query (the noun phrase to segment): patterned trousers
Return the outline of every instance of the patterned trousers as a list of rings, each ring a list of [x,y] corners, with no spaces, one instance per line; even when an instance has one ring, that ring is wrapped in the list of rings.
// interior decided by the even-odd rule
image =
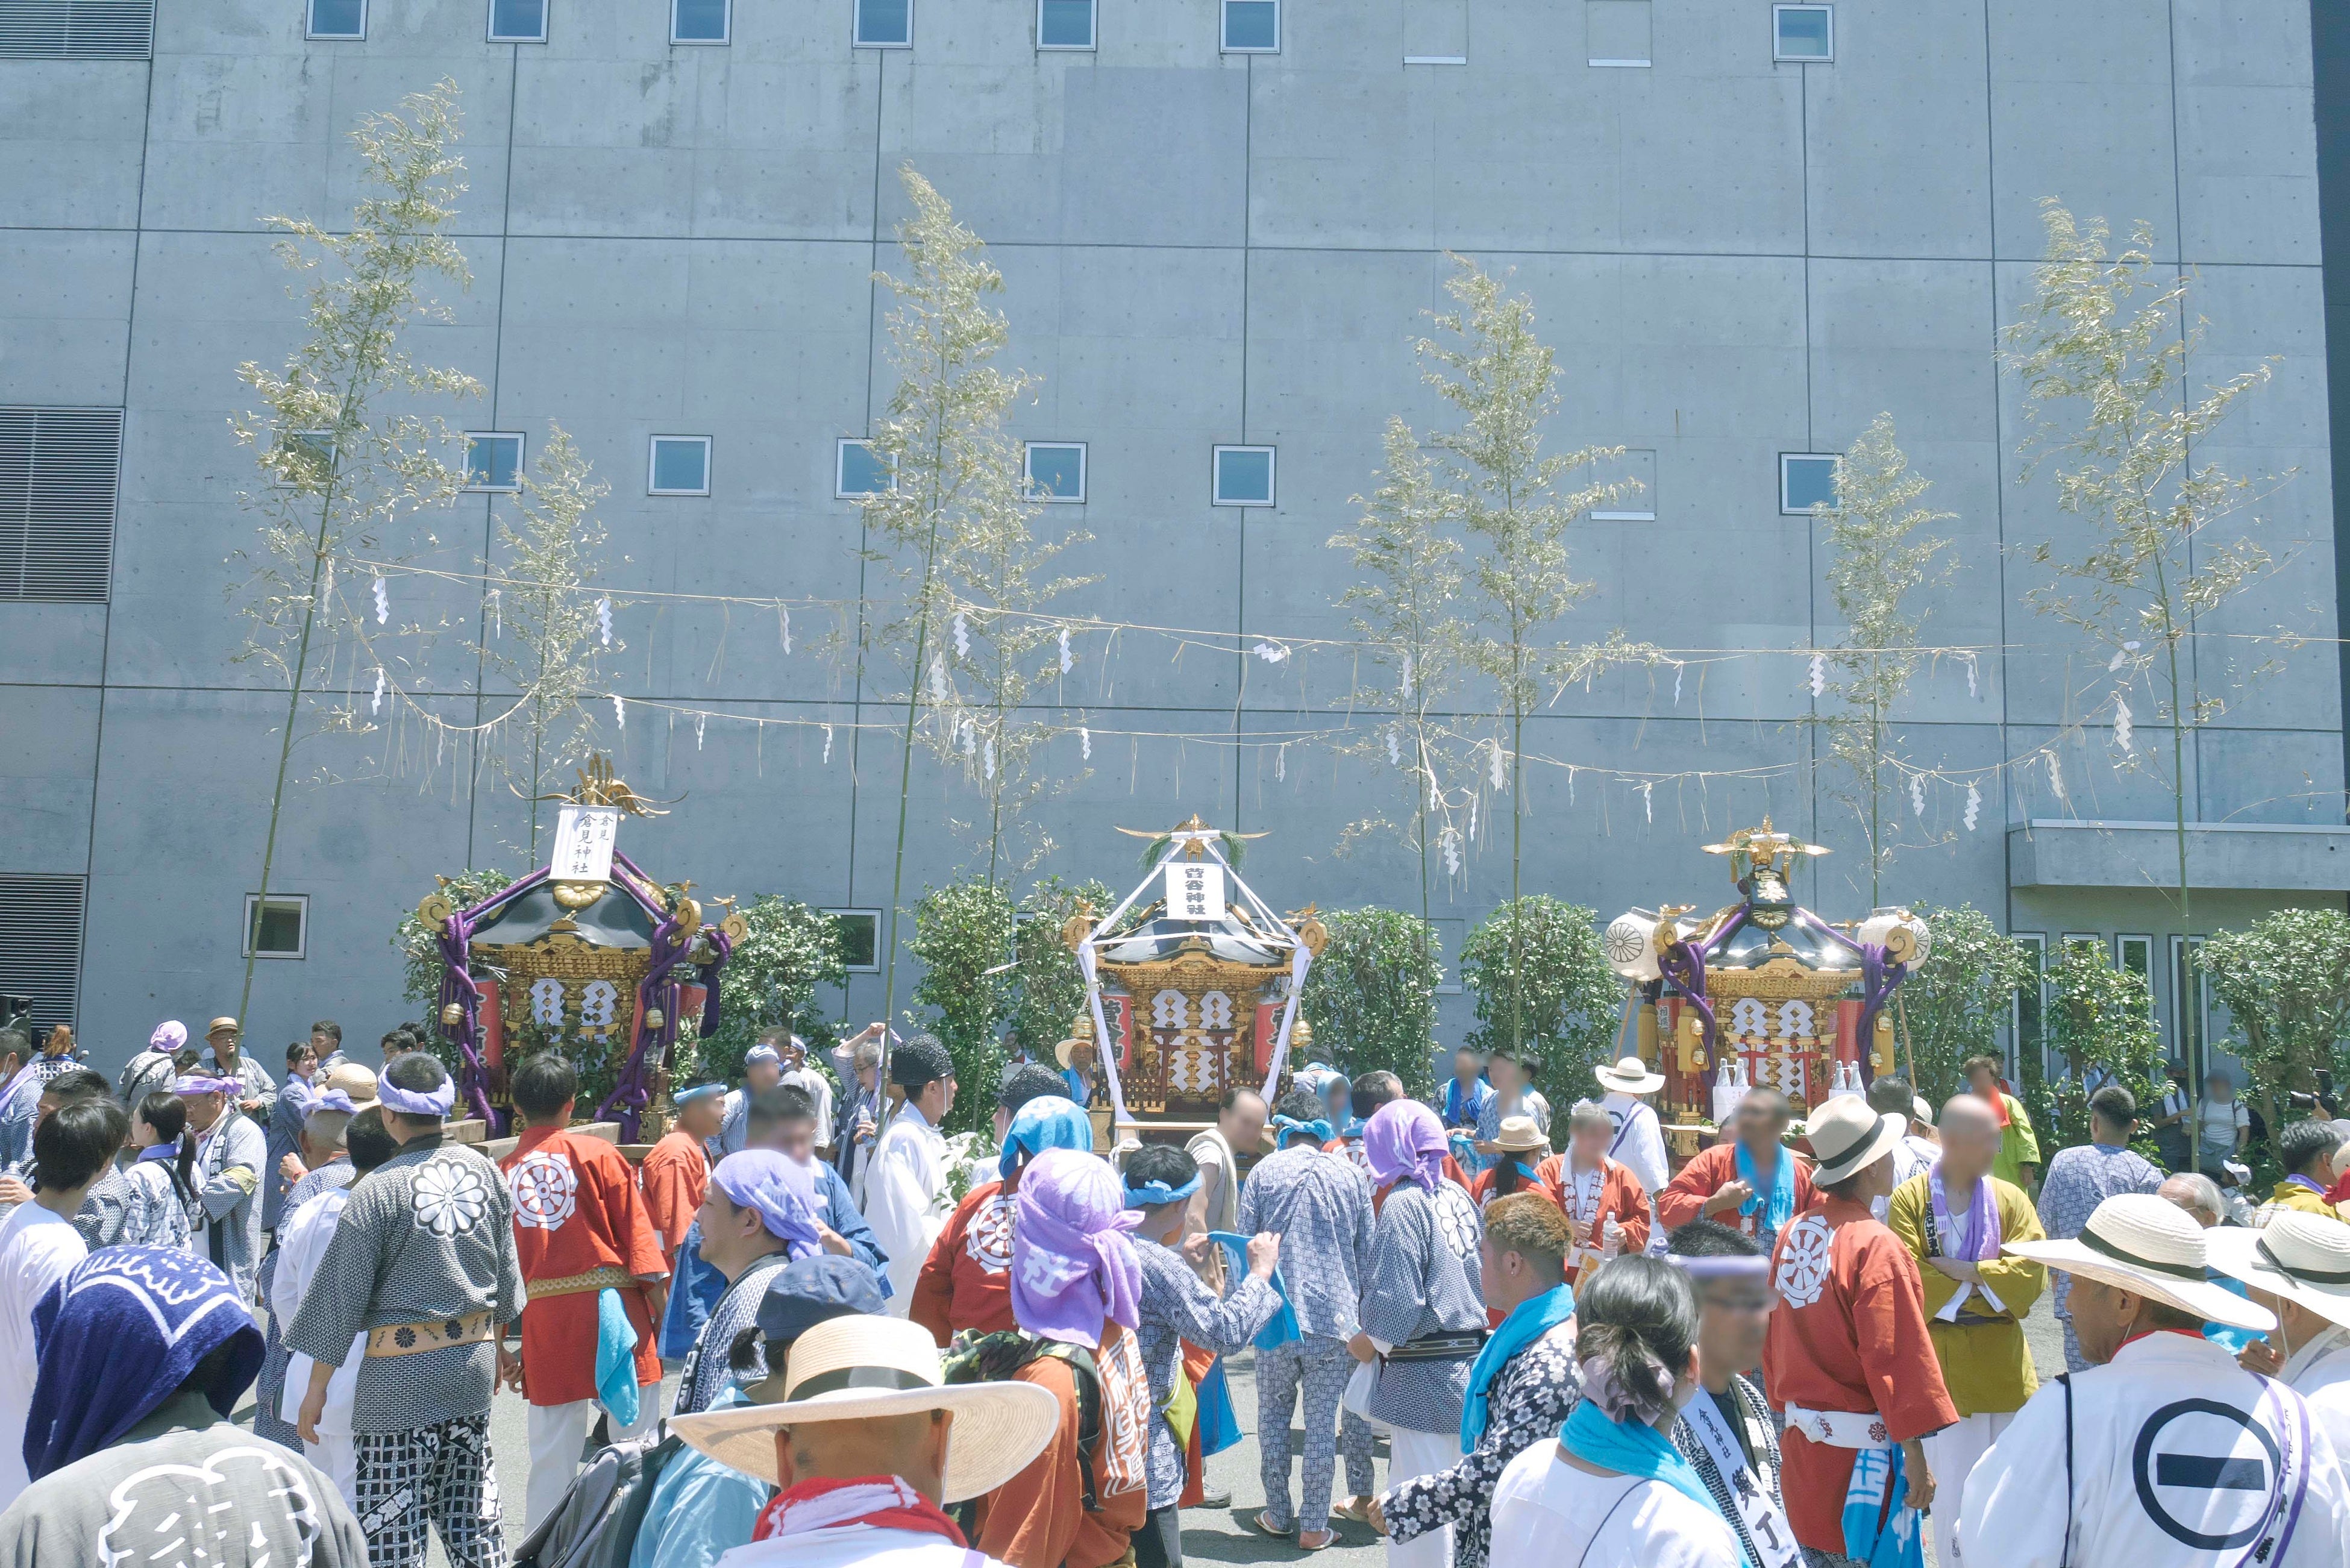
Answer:
[[[1343,1460],[1347,1489],[1350,1498],[1377,1495],[1373,1461],[1374,1431],[1364,1418],[1342,1408],[1338,1426],[1338,1451]]]
[[[1332,1485],[1336,1466],[1336,1421],[1345,1389],[1357,1364],[1345,1341],[1309,1337],[1256,1352],[1261,1477],[1267,1510],[1283,1527],[1318,1532],[1327,1528]],[[1304,1447],[1299,1509],[1292,1511],[1290,1418],[1302,1393]]]
[[[421,1568],[427,1554],[428,1525],[437,1529],[452,1568],[504,1568],[507,1561],[498,1494],[488,1449],[488,1412],[394,1433],[356,1434],[356,1514],[367,1539],[370,1568]]]

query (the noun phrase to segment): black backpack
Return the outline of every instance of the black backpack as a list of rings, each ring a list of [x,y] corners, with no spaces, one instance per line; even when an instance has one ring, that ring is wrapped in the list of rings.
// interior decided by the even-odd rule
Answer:
[[[557,1508],[525,1539],[514,1559],[515,1568],[626,1568],[660,1475],[686,1447],[681,1438],[668,1434],[665,1421],[643,1436],[602,1448],[578,1474]]]

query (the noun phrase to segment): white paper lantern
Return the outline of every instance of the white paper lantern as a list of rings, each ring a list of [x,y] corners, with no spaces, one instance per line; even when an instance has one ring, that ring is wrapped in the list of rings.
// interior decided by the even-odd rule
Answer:
[[[1635,909],[1615,918],[1603,933],[1603,950],[1612,971],[1624,979],[1646,982],[1661,978],[1655,940],[1659,917],[1653,909]]]

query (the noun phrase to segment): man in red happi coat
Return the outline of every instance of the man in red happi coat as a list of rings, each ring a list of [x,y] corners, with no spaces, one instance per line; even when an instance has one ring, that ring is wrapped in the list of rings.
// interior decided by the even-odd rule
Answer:
[[[941,1348],[962,1330],[994,1333],[1016,1327],[1009,1292],[1015,1195],[1024,1165],[1043,1148],[1059,1147],[1091,1147],[1091,1121],[1066,1098],[1061,1075],[1039,1064],[1024,1064],[1005,1075],[999,1092],[995,1130],[1001,1149],[1000,1179],[973,1187],[950,1217],[920,1270],[909,1312],[910,1319],[930,1330]],[[1022,1116],[1030,1106],[1049,1100],[1068,1115]]]
[[[1785,1411],[1782,1477],[1788,1518],[1799,1544],[1831,1560],[1872,1561],[1879,1539],[1914,1540],[1938,1490],[1922,1439],[1959,1420],[1930,1337],[1918,1264],[1907,1245],[1870,1212],[1870,1201],[1890,1189],[1893,1151],[1907,1132],[1907,1117],[1877,1114],[1859,1096],[1845,1095],[1823,1104],[1805,1129],[1818,1159],[1815,1199],[1781,1231],[1772,1260],[1773,1282],[1782,1301],[1771,1318],[1763,1359],[1768,1397]],[[1967,1478],[1945,1477],[1953,1505]]]
[[[1813,1205],[1817,1183],[1803,1159],[1782,1142],[1792,1118],[1789,1102],[1782,1092],[1766,1086],[1751,1090],[1739,1104],[1731,1123],[1732,1139],[1700,1151],[1655,1195],[1658,1221],[1667,1233],[1700,1217],[1737,1229],[1768,1251],[1783,1226]]]
[[[526,1288],[519,1355],[501,1338],[500,1376],[526,1396],[531,1457],[525,1531],[533,1530],[560,1502],[574,1477],[583,1444],[599,1407],[608,1416],[613,1438],[638,1436],[658,1418],[661,1372],[654,1334],[666,1303],[667,1264],[629,1164],[612,1143],[567,1131],[578,1081],[570,1064],[551,1052],[530,1057],[515,1069],[510,1083],[513,1102],[526,1124],[515,1149],[499,1163],[513,1197],[517,1260]],[[605,1297],[612,1296],[634,1335],[632,1355],[599,1386],[599,1321]]]

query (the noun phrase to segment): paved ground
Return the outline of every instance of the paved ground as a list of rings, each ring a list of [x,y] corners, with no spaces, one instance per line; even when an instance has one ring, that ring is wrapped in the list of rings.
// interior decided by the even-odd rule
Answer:
[[[1184,1515],[1184,1550],[1188,1559],[1223,1563],[1254,1563],[1301,1561],[1305,1557],[1292,1545],[1260,1535],[1247,1522],[1263,1504],[1256,1439],[1256,1402],[1251,1358],[1244,1355],[1228,1371],[1244,1440],[1209,1460],[1209,1487],[1231,1493],[1232,1505],[1224,1510],[1194,1509]],[[522,1532],[521,1509],[529,1462],[525,1405],[511,1395],[500,1397],[493,1407],[492,1438],[501,1494],[506,1500],[509,1542],[518,1545]],[[1315,1558],[1329,1568],[1371,1568],[1384,1554],[1379,1541],[1367,1526],[1336,1520],[1339,1541]],[[2061,1334],[2049,1299],[2043,1296],[2025,1324],[2035,1364],[2044,1379],[2064,1367]],[[1383,1439],[1377,1447],[1378,1471],[1383,1482],[1388,1460]],[[436,1541],[430,1555],[431,1568],[447,1568]],[[663,1408],[674,1398],[674,1376],[663,1385]],[[1293,1431],[1293,1454],[1302,1448],[1302,1435]],[[1927,1546],[1927,1563],[1935,1563],[1930,1535]],[[237,1417],[250,1421],[250,1405]]]

